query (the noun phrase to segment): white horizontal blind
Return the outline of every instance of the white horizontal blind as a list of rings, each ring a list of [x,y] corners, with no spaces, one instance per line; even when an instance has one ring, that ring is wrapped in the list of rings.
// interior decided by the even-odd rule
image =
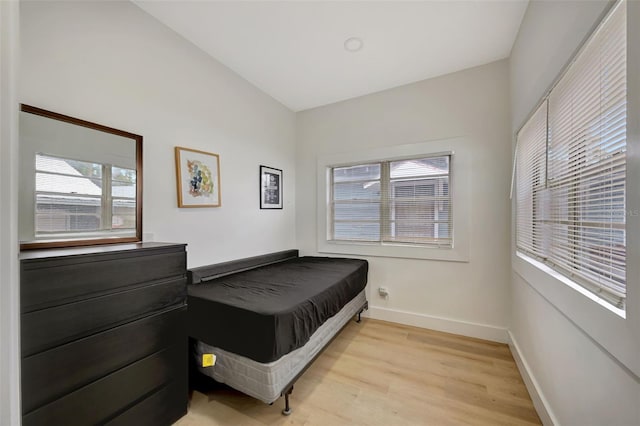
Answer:
[[[518,151],[516,163],[516,243],[519,250],[540,257],[545,257],[544,242],[544,228],[543,217],[547,205],[546,194],[547,116],[547,104],[546,99],[530,119],[520,131],[517,137]]]
[[[625,213],[626,128],[626,2],[618,5],[591,38],[549,96],[549,118],[548,185],[552,202],[550,210],[551,242],[548,258],[550,262],[588,284],[595,286],[595,290],[619,305],[625,296],[626,268]]]
[[[136,230],[136,170],[132,169],[123,168],[115,166],[111,166],[111,207],[112,229],[127,229]]]
[[[538,110],[518,135],[517,245],[519,249],[541,258],[552,267],[570,277],[575,282],[590,290],[619,307],[623,307],[626,294],[626,245],[625,224],[627,91],[626,86],[626,3],[622,0],[613,9],[586,43],[547,97],[546,186],[541,186],[540,181],[544,172],[540,147],[542,142],[542,111]]]
[[[113,231],[123,231],[127,235],[135,235],[136,221],[136,171],[110,165],[55,157],[37,153],[36,157],[35,188],[36,199],[35,222],[36,237],[45,239],[53,235],[63,235],[71,237],[78,234],[107,235]]]
[[[101,230],[103,226],[101,215],[102,207],[103,186],[102,165],[95,163],[64,159],[36,153],[36,171],[35,175],[36,193],[35,226],[37,236],[49,233],[69,233]]]
[[[336,241],[344,241],[378,243],[411,244],[444,247],[452,247],[452,226],[451,199],[449,187],[450,156],[443,156],[386,161],[342,167],[331,168],[330,233],[329,239]]]
[[[332,179],[331,186],[331,218],[332,240],[380,242],[381,216],[381,171],[382,167],[380,163],[372,163],[345,167],[333,168],[331,172]]]
[[[437,246],[451,247],[452,243],[451,232],[451,199],[449,189],[449,156],[393,161],[388,163],[389,182],[388,188],[383,194],[383,204],[386,208],[386,221],[383,234],[383,242],[406,243]]]

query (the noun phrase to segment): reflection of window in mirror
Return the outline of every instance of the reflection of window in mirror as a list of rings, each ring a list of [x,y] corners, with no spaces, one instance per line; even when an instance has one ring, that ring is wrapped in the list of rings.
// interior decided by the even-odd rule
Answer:
[[[136,198],[135,193],[136,171],[107,164],[93,163],[50,156],[36,153],[36,190],[35,233],[37,237],[66,233],[107,230],[122,230],[135,231]]]
[[[20,201],[19,210],[20,222],[19,231],[22,248],[58,247],[121,242],[140,241],[142,232],[141,215],[141,151],[142,137],[58,114],[23,105],[20,117]]]

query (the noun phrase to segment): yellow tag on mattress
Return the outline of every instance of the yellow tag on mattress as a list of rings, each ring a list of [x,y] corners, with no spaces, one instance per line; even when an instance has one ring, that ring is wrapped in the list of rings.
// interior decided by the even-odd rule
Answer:
[[[213,354],[203,354],[202,357],[202,367],[207,367],[214,366],[216,361],[216,356]]]

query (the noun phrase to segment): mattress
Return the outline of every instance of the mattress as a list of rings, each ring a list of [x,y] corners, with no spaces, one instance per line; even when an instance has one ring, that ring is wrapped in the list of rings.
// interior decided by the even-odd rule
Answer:
[[[365,292],[362,291],[336,314],[319,327],[304,346],[293,351],[270,363],[260,363],[253,360],[198,341],[194,353],[199,371],[221,383],[225,383],[231,387],[266,403],[272,403],[280,397],[286,386],[290,384],[297,376],[320,352],[354,315],[361,311],[366,304]],[[216,354],[216,364],[211,367],[201,367],[202,354]]]
[[[237,354],[261,363],[269,363],[305,345],[317,329],[328,319],[336,314],[366,287],[368,266],[365,260],[341,258],[311,257],[300,257],[232,274],[188,286],[188,329],[191,337],[226,351]]]

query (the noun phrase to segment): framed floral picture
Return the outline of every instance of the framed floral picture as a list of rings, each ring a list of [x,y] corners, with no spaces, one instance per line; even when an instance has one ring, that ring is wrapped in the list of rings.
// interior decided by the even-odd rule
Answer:
[[[282,209],[282,186],[283,184],[282,177],[283,179],[282,170],[260,165],[260,209]]]
[[[177,184],[178,207],[219,207],[221,203],[220,172],[219,155],[212,153],[181,147],[175,147],[176,174]]]

